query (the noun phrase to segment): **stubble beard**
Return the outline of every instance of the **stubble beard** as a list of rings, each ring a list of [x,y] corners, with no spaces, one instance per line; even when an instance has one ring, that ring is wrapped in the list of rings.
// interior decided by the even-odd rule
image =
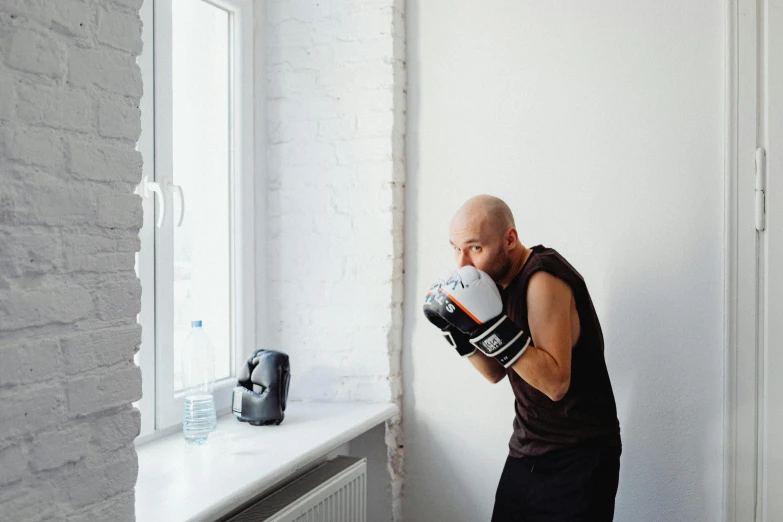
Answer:
[[[513,263],[510,257],[505,252],[501,252],[489,271],[486,271],[495,282],[500,281],[508,276],[513,268]]]

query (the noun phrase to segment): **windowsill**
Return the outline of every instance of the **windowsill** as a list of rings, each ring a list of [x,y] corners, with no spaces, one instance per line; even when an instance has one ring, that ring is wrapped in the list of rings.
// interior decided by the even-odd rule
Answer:
[[[180,431],[138,446],[139,472],[136,487],[136,521],[144,522],[212,521],[231,512],[330,452],[397,414],[397,407],[390,403],[328,403],[291,401],[288,405],[285,419],[280,426],[256,427],[237,421],[232,413],[218,419],[218,427],[204,446],[191,446],[186,444]]]

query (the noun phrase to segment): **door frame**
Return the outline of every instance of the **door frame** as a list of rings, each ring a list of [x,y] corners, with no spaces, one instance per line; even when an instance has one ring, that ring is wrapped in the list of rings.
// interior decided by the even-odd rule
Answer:
[[[759,27],[764,0],[725,0],[725,139],[724,276],[724,451],[723,474],[723,522],[760,522],[764,476],[762,472],[764,420],[761,404],[763,387],[763,287],[762,282],[763,232],[757,232],[755,226],[755,151],[761,144],[758,111],[760,79],[759,59],[761,31]]]

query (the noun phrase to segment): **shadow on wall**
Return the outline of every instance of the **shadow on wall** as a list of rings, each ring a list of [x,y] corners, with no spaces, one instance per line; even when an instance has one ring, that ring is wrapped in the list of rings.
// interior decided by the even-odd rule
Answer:
[[[392,492],[391,479],[388,470],[387,447],[385,442],[386,426],[382,424],[354,439],[350,443],[350,455],[357,457],[365,457],[367,461],[367,521],[392,521]]]
[[[616,274],[605,281],[611,286],[605,291],[611,302],[600,319],[605,337],[607,362],[618,408],[623,442],[620,479],[615,519],[648,522],[667,520],[706,521],[707,504],[717,502],[708,497],[715,492],[706,483],[716,480],[720,483],[721,462],[711,463],[721,453],[714,445],[722,442],[722,427],[719,407],[717,418],[710,418],[714,395],[709,388],[720,376],[698,374],[703,367],[706,347],[689,321],[694,318],[694,295],[709,295],[692,288],[693,281],[675,257],[658,258],[650,269]],[[718,477],[709,477],[705,470],[716,469]],[[713,392],[720,394],[719,385]]]
[[[317,401],[338,401],[338,384],[340,381],[340,373],[338,368],[323,366],[314,366],[302,372],[298,380],[302,386],[295,386],[295,382],[292,378],[291,387],[292,398]]]

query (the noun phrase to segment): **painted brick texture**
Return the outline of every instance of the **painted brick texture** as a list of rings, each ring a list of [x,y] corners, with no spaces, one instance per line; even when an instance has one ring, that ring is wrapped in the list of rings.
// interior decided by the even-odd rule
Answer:
[[[0,455],[0,520],[133,520],[137,460],[133,442],[140,429],[139,412],[130,404],[141,397],[141,375],[133,360],[142,335],[135,318],[140,306],[140,286],[133,267],[141,218],[141,199],[132,193],[141,176],[141,157],[134,147],[140,132],[139,100],[142,90],[141,74],[135,60],[142,47],[139,2],[100,2],[88,0],[1,0],[0,5],[0,301]]]

